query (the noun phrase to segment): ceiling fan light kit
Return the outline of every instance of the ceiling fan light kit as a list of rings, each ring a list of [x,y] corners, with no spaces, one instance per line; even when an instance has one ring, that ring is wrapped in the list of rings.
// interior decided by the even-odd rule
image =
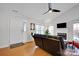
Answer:
[[[49,13],[53,12],[51,11],[53,10],[49,10]]]

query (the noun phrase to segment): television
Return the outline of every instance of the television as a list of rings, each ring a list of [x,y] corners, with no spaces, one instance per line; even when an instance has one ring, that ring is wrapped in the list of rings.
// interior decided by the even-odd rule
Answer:
[[[58,23],[57,26],[57,28],[66,28],[67,26],[67,24],[65,23]]]

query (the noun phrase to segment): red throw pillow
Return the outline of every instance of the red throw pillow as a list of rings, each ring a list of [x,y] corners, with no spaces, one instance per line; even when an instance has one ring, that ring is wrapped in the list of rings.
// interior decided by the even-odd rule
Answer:
[[[67,44],[74,44],[72,43],[74,42],[71,41],[67,42]]]
[[[75,40],[73,45],[78,48],[79,48],[79,42],[75,42]]]

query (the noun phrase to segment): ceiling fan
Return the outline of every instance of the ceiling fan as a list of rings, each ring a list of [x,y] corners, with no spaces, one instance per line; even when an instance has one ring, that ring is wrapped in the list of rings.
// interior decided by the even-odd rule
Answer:
[[[52,9],[51,4],[52,3],[48,3],[48,11],[43,14],[43,15],[49,12],[60,12],[60,10],[56,9]]]

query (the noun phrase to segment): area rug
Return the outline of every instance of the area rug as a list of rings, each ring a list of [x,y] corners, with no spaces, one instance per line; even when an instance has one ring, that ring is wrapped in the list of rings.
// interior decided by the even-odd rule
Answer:
[[[10,48],[14,48],[24,45],[24,43],[20,42],[21,43],[12,44],[11,43]]]

